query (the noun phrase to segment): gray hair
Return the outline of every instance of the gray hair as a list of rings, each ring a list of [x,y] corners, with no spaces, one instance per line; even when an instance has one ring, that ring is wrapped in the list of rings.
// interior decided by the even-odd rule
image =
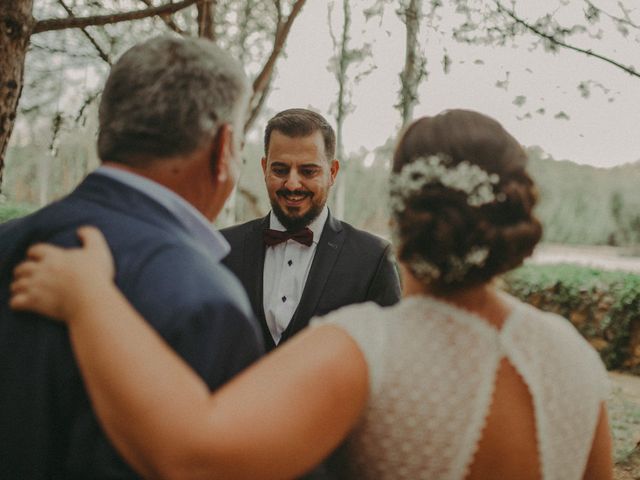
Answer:
[[[241,66],[213,43],[205,39],[161,36],[136,45],[125,52],[112,69],[104,87],[99,112],[98,152],[101,160],[133,165],[192,152],[214,135],[223,123],[233,124],[238,114],[246,105],[248,83]]]

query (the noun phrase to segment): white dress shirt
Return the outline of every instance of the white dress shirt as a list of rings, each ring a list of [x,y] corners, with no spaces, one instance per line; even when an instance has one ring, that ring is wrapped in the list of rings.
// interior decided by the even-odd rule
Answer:
[[[263,305],[267,324],[275,344],[279,343],[282,334],[289,324],[299,304],[320,237],[328,216],[328,208],[325,206],[321,213],[308,227],[313,233],[313,244],[308,247],[292,239],[274,246],[266,248],[263,278]],[[285,231],[286,229],[271,211],[270,218],[270,229]]]

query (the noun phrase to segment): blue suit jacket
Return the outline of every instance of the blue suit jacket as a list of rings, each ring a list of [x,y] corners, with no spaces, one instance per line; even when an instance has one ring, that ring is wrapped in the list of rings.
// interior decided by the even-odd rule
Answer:
[[[170,212],[149,197],[110,178],[95,174],[90,176],[69,196],[26,217],[0,225],[0,478],[13,479],[104,479],[138,478],[116,453],[97,422],[73,357],[65,327],[32,314],[12,312],[8,307],[8,290],[13,268],[23,257],[27,247],[35,242],[46,241],[65,246],[79,245],[75,231],[78,226],[89,224],[99,227],[106,236],[116,262],[116,283],[133,305],[179,354],[193,367],[212,389],[217,388],[260,356],[264,351],[259,328],[246,295],[237,279],[194,239]]]

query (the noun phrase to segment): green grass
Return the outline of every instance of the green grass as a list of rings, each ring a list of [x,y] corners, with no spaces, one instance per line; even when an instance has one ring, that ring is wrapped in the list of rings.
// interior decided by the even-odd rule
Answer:
[[[618,388],[614,388],[611,397],[607,403],[608,407],[611,431],[612,431],[614,451],[614,462],[619,462],[624,461],[633,450],[638,440],[638,435],[640,431],[640,405],[628,400]]]

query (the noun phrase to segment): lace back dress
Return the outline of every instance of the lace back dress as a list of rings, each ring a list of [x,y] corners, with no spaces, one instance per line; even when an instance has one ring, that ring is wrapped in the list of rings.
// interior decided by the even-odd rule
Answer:
[[[490,408],[496,375],[501,359],[505,356],[523,378],[532,395],[542,476],[544,480],[577,480],[582,478],[598,419],[601,402],[607,398],[608,386],[606,372],[597,354],[566,319],[553,314],[545,313],[511,298],[514,309],[500,330],[475,315],[430,297],[409,297],[393,307],[382,308],[374,304],[353,305],[334,312],[322,320],[338,325],[352,336],[365,356],[369,368],[370,394],[366,411],[348,441],[347,450],[350,477],[361,479],[463,480],[468,473]]]

